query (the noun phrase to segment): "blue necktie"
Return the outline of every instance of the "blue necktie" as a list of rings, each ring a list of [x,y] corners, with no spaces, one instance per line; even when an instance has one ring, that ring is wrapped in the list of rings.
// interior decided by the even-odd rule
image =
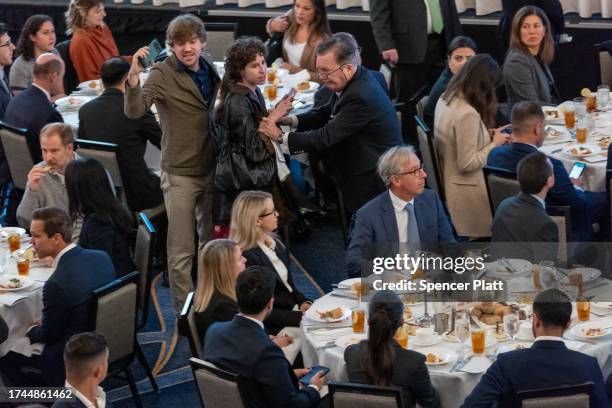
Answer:
[[[420,235],[418,230],[418,226],[413,204],[412,203],[408,203],[405,208],[408,214],[408,242],[412,250],[418,249],[420,242]]]

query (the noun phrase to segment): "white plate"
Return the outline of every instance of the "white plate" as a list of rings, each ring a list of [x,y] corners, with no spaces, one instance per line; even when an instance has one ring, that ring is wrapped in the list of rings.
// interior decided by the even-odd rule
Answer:
[[[326,306],[323,308],[315,306],[308,309],[305,314],[309,319],[320,322],[325,322],[329,323],[341,321],[351,317],[351,310],[347,307],[340,307],[343,313],[341,317],[337,319],[325,319],[321,318],[317,310],[321,311],[327,311],[336,308],[332,306]]]
[[[92,99],[94,99],[92,97],[78,96],[66,96],[68,97],[61,98],[59,99],[55,102],[57,106],[63,107],[67,107],[76,108],[81,106],[86,103]]]
[[[361,281],[362,278],[351,278],[342,281],[338,283],[338,288],[347,289],[352,289],[352,285]]]
[[[17,288],[1,288],[0,286],[0,291],[17,291],[25,289],[29,287],[33,284],[33,280],[29,279],[29,278],[17,275],[10,275],[8,276],[4,276],[0,278],[0,285],[8,284],[10,281],[17,280],[21,283],[21,286]]]
[[[600,153],[601,149],[599,146],[591,144],[573,144],[563,148],[563,153],[569,156],[576,157],[587,157],[595,155]],[[577,153],[573,153],[571,149],[576,149]],[[581,153],[582,149],[589,149]]]
[[[347,335],[339,336],[336,340],[336,344],[337,346],[342,348],[346,348],[351,345],[356,344],[363,340],[367,339],[367,334],[363,333],[352,333]]]
[[[424,346],[431,346],[441,342],[442,339],[440,335],[439,335],[435,333],[434,332],[432,342],[422,343],[417,340],[416,336],[410,336],[409,340],[409,344],[413,344],[413,345],[421,347]]]
[[[426,362],[426,365],[431,366],[436,366],[448,364],[450,362],[454,361],[458,358],[458,354],[454,351],[448,348],[440,347],[432,347],[418,350],[418,352],[426,356],[430,353],[443,360],[440,362],[436,362],[432,363]]]
[[[587,322],[578,324],[571,328],[570,331],[576,338],[583,339],[594,339],[602,337],[608,335],[612,330],[612,329],[608,328],[601,334],[594,335],[588,336],[585,333],[586,330],[593,328],[602,328],[606,327],[606,324],[601,322]]]
[[[582,275],[583,283],[586,283],[592,281],[601,277],[601,271],[593,268],[576,268],[569,270],[569,273],[574,272],[580,272]],[[569,277],[564,277],[560,282],[565,284],[569,283]]]
[[[542,111],[543,111],[545,115],[545,119],[547,123],[556,124],[564,124],[564,115],[561,110],[557,107],[551,106],[542,106]],[[549,116],[547,112],[557,112],[557,117],[555,117]]]
[[[100,92],[103,90],[103,86],[101,80],[97,79],[99,80],[91,80],[80,83],[77,87],[79,89],[86,91],[96,92]]]
[[[520,342],[522,343],[516,343],[506,344],[499,347],[497,351],[497,354],[499,354],[511,351],[517,350],[517,346],[521,346],[524,348],[530,348],[532,344],[533,343]]]
[[[496,275],[502,275],[507,277],[512,276],[516,276],[528,274],[532,272],[532,263],[526,260],[518,259],[514,259],[506,259],[510,264],[515,271],[514,273],[508,272],[504,265],[505,263],[496,261],[494,262],[485,263],[485,268],[493,274]]]
[[[297,92],[306,93],[314,92],[315,91],[319,88],[320,84],[316,82],[312,81],[308,81],[309,85],[310,85],[309,89],[303,90],[298,89],[297,86],[298,84],[295,85]]]
[[[18,227],[1,227],[0,230],[0,239],[1,237],[4,241],[5,240],[12,234],[17,234],[21,236],[22,238],[26,234],[26,230],[22,228]]]

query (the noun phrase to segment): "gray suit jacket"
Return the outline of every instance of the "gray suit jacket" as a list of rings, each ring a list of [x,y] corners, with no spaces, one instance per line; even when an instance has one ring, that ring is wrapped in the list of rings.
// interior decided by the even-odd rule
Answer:
[[[414,64],[422,62],[425,58],[427,47],[427,11],[424,0],[370,0],[370,18],[374,37],[380,52],[394,48],[398,50],[400,64]],[[462,30],[456,9],[455,0],[440,0],[440,5],[444,26],[443,34],[447,46],[455,36],[462,34]]]
[[[534,56],[525,54],[513,49],[508,51],[503,68],[503,75],[507,93],[509,112],[515,104],[522,101],[532,101],[544,105],[556,104],[558,100],[558,93],[554,84],[554,79],[548,67],[542,67]],[[552,92],[549,86],[548,77],[553,80]]]
[[[497,209],[492,226],[492,256],[497,257],[502,256],[509,258],[527,259],[532,262],[537,263],[543,260],[553,261],[557,260],[558,238],[558,227],[537,199],[529,194],[519,193],[518,195],[505,199]]]

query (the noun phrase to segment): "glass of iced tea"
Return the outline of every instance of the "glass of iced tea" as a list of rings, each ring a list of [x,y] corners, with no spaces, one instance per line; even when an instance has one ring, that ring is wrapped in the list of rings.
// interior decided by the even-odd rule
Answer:
[[[568,103],[568,106],[565,108],[564,115],[565,128],[571,131],[574,129],[575,125],[575,110],[573,104],[574,103]]]
[[[580,144],[582,144],[586,143],[587,139],[587,130],[586,125],[584,122],[580,122],[576,128],[576,141]]]
[[[21,238],[19,234],[10,234],[8,238],[8,243],[11,254],[20,249],[20,244]]]
[[[408,349],[408,329],[406,325],[401,325],[397,330],[395,334],[395,338],[398,343],[402,348],[407,349]]]
[[[17,264],[18,274],[22,276],[28,276],[29,274],[29,269],[30,263],[28,259],[23,257],[19,257],[17,260]]]
[[[352,311],[352,328],[354,333],[364,333],[365,331],[365,310],[361,308],[357,308],[353,310]]]
[[[477,329],[473,329],[471,332],[472,350],[475,355],[480,355],[484,354],[485,350],[485,331],[481,328]]]
[[[588,113],[594,112],[597,107],[597,94],[593,93],[592,93],[586,97],[586,109]]]
[[[587,299],[583,298],[576,301],[576,307],[579,321],[584,322],[584,321],[588,321],[590,318],[590,303]]]
[[[269,100],[272,101],[276,99],[277,95],[277,85],[274,84],[267,86],[265,89],[266,94]]]
[[[568,274],[569,284],[578,288],[578,293],[581,297],[583,290],[583,274],[578,271],[573,271]]]
[[[362,291],[362,282],[356,282],[351,285],[351,288],[355,294],[357,299],[358,303],[361,301]]]
[[[271,68],[271,69],[268,70],[267,75],[267,81],[271,83],[272,83],[275,81],[276,77],[276,70],[275,70]]]

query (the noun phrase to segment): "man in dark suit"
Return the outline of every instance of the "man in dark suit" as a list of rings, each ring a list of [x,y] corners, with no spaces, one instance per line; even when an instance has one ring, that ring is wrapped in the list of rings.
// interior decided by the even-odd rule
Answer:
[[[367,276],[372,273],[371,260],[378,256],[393,256],[398,253],[400,243],[408,243],[411,249],[417,248],[431,252],[442,252],[455,242],[450,223],[438,196],[434,191],[425,189],[425,180],[427,176],[423,169],[420,161],[410,146],[393,147],[382,155],[378,164],[378,174],[388,187],[388,191],[383,192],[360,208],[355,215],[350,236],[350,241],[346,254],[345,263],[349,277]]]
[[[240,312],[232,321],[214,323],[207,331],[204,344],[203,359],[212,363],[221,368],[235,373],[244,378],[244,397],[252,407],[281,407],[293,408],[318,406],[320,399],[319,390],[324,386],[324,379],[320,372],[316,374],[309,385],[301,389],[298,384],[298,378],[308,373],[308,369],[293,369],[280,348],[270,340],[264,328],[263,321],[273,309],[275,278],[266,267],[254,266],[248,268],[238,276],[236,284],[236,294]]]
[[[102,335],[90,332],[73,335],[66,344],[64,352],[64,361],[66,368],[66,380],[65,387],[73,391],[74,401],[56,401],[51,408],[84,408],[88,407],[105,408],[110,407],[110,402],[107,402],[105,391],[98,385],[106,378],[108,371],[108,358],[109,352],[106,340]]]
[[[426,84],[430,89],[444,68],[448,45],[455,36],[463,34],[461,28],[454,0],[370,0],[370,16],[373,34],[382,58],[395,68],[397,100],[405,103],[420,89]],[[405,128],[410,142],[416,142],[416,133],[412,114],[408,114],[405,121]]]
[[[42,354],[26,357],[12,351],[0,360],[0,370],[8,376],[15,385],[37,385],[60,386],[64,384],[65,376],[63,358],[64,347],[69,338],[74,334],[86,331],[91,328],[90,311],[93,290],[105,285],[115,279],[115,273],[111,259],[105,252],[85,249],[71,243],[72,221],[64,211],[53,207],[46,207],[34,211],[30,228],[33,245],[41,259],[49,256],[53,257],[55,270],[43,286],[43,314],[42,321],[37,323],[28,331],[27,336],[32,344],[41,342],[45,345]],[[42,376],[32,376],[30,367],[36,367],[42,371]]]
[[[569,326],[572,310],[572,305],[567,295],[557,289],[550,289],[540,293],[534,300],[533,309],[532,329],[536,340],[530,348],[516,350],[498,354],[497,360],[485,373],[478,384],[464,402],[463,408],[490,407],[496,404],[514,402],[517,392],[521,391],[572,385],[590,382],[594,384],[594,397],[590,402],[590,408],[608,408],[601,370],[596,359],[583,353],[567,349],[562,337],[564,330]]]
[[[593,231],[591,225],[596,222],[603,228],[606,224],[606,217],[605,213],[606,203],[605,193],[584,191],[581,186],[582,179],[570,179],[567,171],[562,162],[557,159],[549,157],[554,169],[555,183],[547,195],[546,202],[549,205],[570,206],[572,219],[572,241],[581,242],[587,242],[593,240]],[[487,165],[504,169],[515,172],[519,161],[524,157],[536,151],[542,146],[545,136],[545,122],[544,115],[539,105],[533,102],[520,102],[513,107],[511,116],[513,142],[495,148],[488,154]]]
[[[6,25],[0,22],[0,121],[4,118],[6,108],[12,96],[9,85],[8,80],[4,71],[4,68],[10,66],[13,60],[13,53],[15,46],[12,42],[10,37],[8,34],[8,29]]]
[[[493,244],[491,250],[495,260],[500,257],[526,259],[538,264],[541,260],[555,261],[557,257],[558,241],[558,227],[546,211],[545,198],[555,182],[552,164],[544,153],[534,152],[525,157],[519,162],[517,170],[521,191],[518,195],[505,199],[499,206],[495,214],[492,227],[492,242],[498,244]]]
[[[368,71],[357,63],[357,48],[340,33],[336,33],[321,43],[317,49],[317,69],[324,85],[335,93],[326,105],[296,116],[287,116],[281,119],[280,123],[297,127],[297,131],[283,133],[276,125],[264,119],[260,124],[259,130],[269,137],[286,145],[292,154],[313,150],[324,155],[323,160],[326,170],[344,196],[345,205],[348,212],[352,213],[373,197],[384,190],[384,186],[376,174],[376,163],[380,155],[389,148],[402,143],[401,134],[394,107],[383,89]]]
[[[128,119],[124,112],[124,104],[125,82],[131,65],[119,57],[113,57],[105,62],[101,68],[101,77],[105,90],[103,94],[87,103],[79,111],[79,138],[114,143],[119,146],[117,158],[124,184],[129,208],[134,212],[158,206],[164,201],[160,185],[160,178],[149,170],[144,158],[148,140],[159,149],[161,138],[161,130],[153,114],[148,110],[143,117],[135,119]]]

